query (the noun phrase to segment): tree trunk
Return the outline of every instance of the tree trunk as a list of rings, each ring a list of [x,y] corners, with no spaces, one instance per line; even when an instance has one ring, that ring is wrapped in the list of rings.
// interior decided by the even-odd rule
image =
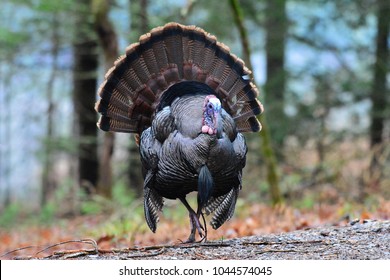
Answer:
[[[286,80],[286,74],[284,69],[285,39],[287,32],[286,4],[286,0],[267,0],[266,4],[266,74],[267,79],[265,86],[265,92],[266,96],[265,103],[267,107],[266,114],[271,117],[268,117],[273,144],[276,144],[276,147],[280,149],[282,147],[284,139],[287,133],[288,123],[284,111],[284,96]]]
[[[149,30],[149,23],[147,10],[148,6],[148,0],[139,0],[140,4],[140,27],[139,29],[142,34],[148,32]]]
[[[41,202],[40,205],[42,206],[46,205],[56,188],[56,183],[53,172],[53,146],[52,144],[53,134],[54,102],[53,97],[54,85],[57,74],[58,62],[59,45],[60,41],[58,27],[59,27],[59,23],[55,12],[52,21],[52,34],[51,41],[52,45],[51,52],[52,62],[51,71],[47,85],[46,92],[47,104],[47,114],[46,141],[44,149],[44,159],[42,177]]]
[[[143,191],[143,180],[141,163],[139,153],[139,148],[135,141],[133,137],[130,141],[128,148],[129,159],[128,170],[127,172],[129,185],[132,190],[134,190],[137,196],[141,198]],[[148,7],[148,0],[139,0],[133,3],[138,6],[132,5],[132,9],[131,12],[136,20],[133,19],[131,29],[139,34],[139,35],[147,33],[149,30],[149,20],[147,11]]]
[[[273,204],[277,204],[282,202],[282,197],[280,193],[279,182],[279,177],[277,169],[277,163],[274,151],[271,144],[270,134],[266,120],[263,115],[259,117],[259,119],[262,125],[262,130],[260,135],[262,138],[262,151],[267,168],[267,180],[270,187],[270,191],[271,197]],[[246,30],[243,24],[243,18],[241,10],[239,4],[237,0],[230,0],[230,6],[232,10],[234,17],[235,22],[240,34],[244,60],[247,64],[249,69],[253,71],[253,67],[250,59],[251,55],[249,42]]]
[[[389,114],[389,91],[386,86],[390,58],[388,45],[390,29],[390,3],[385,0],[377,0],[377,27],[376,48],[375,61],[373,69],[373,80],[370,98],[372,103],[371,113],[370,142],[372,154],[369,171],[370,173],[370,179],[368,185],[363,187],[361,194],[361,198],[362,200],[367,197],[370,193],[378,192],[378,186],[379,186],[383,176],[387,176],[383,173],[384,167],[384,162],[381,163],[381,157],[385,148],[384,141],[384,129],[386,118],[386,114]]]
[[[78,2],[76,14],[76,32],[73,46],[74,58],[73,81],[73,100],[75,109],[77,138],[78,142],[78,166],[80,187],[88,194],[94,193],[96,188],[98,173],[97,142],[97,130],[96,126],[97,116],[94,108],[94,104],[96,100],[98,60],[97,49],[97,40],[94,35],[92,22],[90,16],[89,8],[91,3],[87,0],[83,0]]]
[[[149,27],[149,19],[147,10],[149,4],[149,0],[139,0],[135,1],[129,0],[131,17],[132,19],[130,29],[133,31],[139,32],[139,35],[141,35],[148,32],[150,28]]]
[[[12,117],[13,117],[11,108],[13,108],[12,99],[14,96],[11,85],[11,81],[12,75],[16,75],[18,71],[13,63],[7,61],[7,64],[11,66],[8,70],[6,63],[0,66],[0,93],[0,99],[2,111],[0,115],[0,144],[5,148],[0,148],[0,195],[0,210],[6,209],[12,203],[12,190],[14,189],[12,185],[12,148],[10,150],[12,138],[11,132],[12,128]]]
[[[110,6],[108,0],[94,0],[94,5],[95,9],[94,13],[95,21],[95,30],[98,36],[104,55],[104,67],[107,72],[113,65],[118,56],[118,39],[113,26],[108,17]],[[112,187],[113,183],[112,172],[112,157],[114,149],[115,139],[115,134],[111,132],[106,132],[104,135],[99,164],[99,178],[97,188],[98,193],[108,198],[112,198]]]
[[[371,116],[370,138],[371,148],[383,142],[383,133],[387,100],[389,93],[386,87],[386,78],[389,68],[389,50],[388,45],[390,29],[390,5],[388,1],[384,0],[378,0],[377,11],[377,26],[376,49],[376,58],[374,66],[374,75],[371,96],[372,105]]]

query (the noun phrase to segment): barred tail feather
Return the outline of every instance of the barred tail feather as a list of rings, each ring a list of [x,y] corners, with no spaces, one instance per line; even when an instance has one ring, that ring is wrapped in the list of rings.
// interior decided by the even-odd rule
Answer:
[[[163,199],[156,191],[151,188],[149,184],[151,184],[153,179],[153,176],[150,171],[146,176],[144,186],[144,212],[146,221],[148,225],[152,232],[155,232],[157,228],[157,224],[159,220],[159,213],[162,209],[163,205]]]
[[[214,229],[219,228],[224,222],[228,220],[233,216],[237,199],[238,198],[239,188],[232,188],[227,194],[217,197],[212,197],[204,207],[204,209],[207,215],[214,213],[214,214],[210,223]]]

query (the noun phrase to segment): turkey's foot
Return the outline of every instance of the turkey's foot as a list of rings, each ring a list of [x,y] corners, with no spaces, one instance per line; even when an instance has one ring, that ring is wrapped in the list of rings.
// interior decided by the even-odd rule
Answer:
[[[207,237],[207,228],[205,222],[203,227],[199,219],[199,215],[197,214],[191,209],[193,211],[189,211],[189,215],[191,227],[191,232],[188,238],[184,243],[192,243],[196,242],[196,236],[195,238],[196,232],[197,230],[198,232],[198,233],[201,238],[200,242],[204,241]],[[205,221],[203,214],[204,213],[201,213],[204,223]]]

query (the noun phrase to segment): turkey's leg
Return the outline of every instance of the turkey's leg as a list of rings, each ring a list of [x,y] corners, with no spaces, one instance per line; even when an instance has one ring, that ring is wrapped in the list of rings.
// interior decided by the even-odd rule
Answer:
[[[201,210],[203,209],[201,208],[199,204],[198,207],[197,212],[197,216],[199,224],[200,224],[200,219],[199,221],[200,216],[202,217],[203,221],[204,228],[201,224],[202,229],[204,230],[203,234],[203,238],[201,235],[202,240],[201,238],[200,242],[205,241],[207,241],[207,228],[206,221],[204,215]]]
[[[181,201],[187,209],[189,213],[190,222],[191,226],[191,232],[186,242],[184,243],[191,243],[196,241],[195,235],[197,230],[202,240],[206,237],[204,233],[204,228],[200,222],[199,218],[201,213],[200,214],[198,209],[198,213],[195,212],[188,203],[185,198],[180,198]]]

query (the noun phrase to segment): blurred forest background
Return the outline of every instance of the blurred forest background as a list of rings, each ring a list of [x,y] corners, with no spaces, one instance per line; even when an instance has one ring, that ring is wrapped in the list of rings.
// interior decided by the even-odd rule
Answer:
[[[230,0],[223,1],[186,0],[0,0],[0,240],[5,244],[18,236],[17,228],[26,225],[37,229],[29,231],[30,238],[35,235],[60,235],[67,230],[69,236],[77,236],[76,231],[82,227],[88,229],[79,236],[101,237],[104,241],[122,238],[136,242],[135,232],[149,233],[143,220],[142,197],[142,181],[138,150],[133,135],[104,133],[96,129],[97,115],[94,110],[98,87],[106,71],[127,46],[152,28],[172,21],[199,26],[215,35],[252,68],[255,80],[261,91],[260,98],[266,110],[260,120],[266,127],[260,134],[246,135],[249,148],[242,192],[233,221],[216,237],[288,230],[327,222],[334,223],[355,218],[390,219],[390,34],[390,2],[386,0]],[[163,214],[164,218],[156,235],[172,240],[179,236],[165,236],[167,225],[183,226],[185,235],[188,228],[185,208],[170,201]],[[26,242],[25,230],[20,230],[19,242]],[[42,227],[51,228],[50,233],[42,231]]]

